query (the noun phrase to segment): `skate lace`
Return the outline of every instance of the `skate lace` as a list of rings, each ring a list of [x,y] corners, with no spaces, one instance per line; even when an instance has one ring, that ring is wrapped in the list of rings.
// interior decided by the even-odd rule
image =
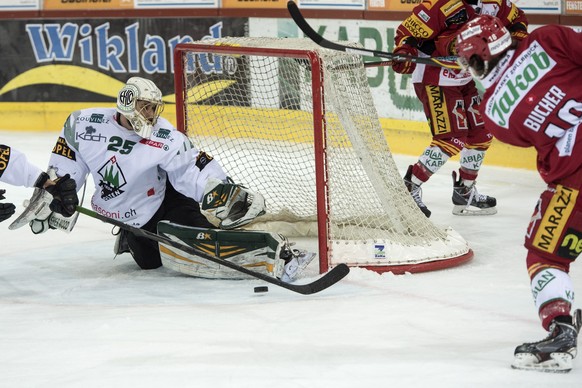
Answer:
[[[551,339],[557,335],[553,332],[556,328],[556,324],[554,323],[552,323],[549,328],[549,332],[547,336],[545,338],[538,341],[526,343],[526,345],[533,346],[538,345],[547,341]]]
[[[421,186],[415,184],[410,192],[410,193],[414,200],[420,208],[421,207],[426,207],[422,200],[422,190]]]
[[[565,331],[567,327],[571,327],[574,331],[576,337],[578,332],[574,325],[568,325],[564,324],[561,326],[557,323],[553,322],[550,326],[548,335],[544,339],[534,342],[526,343],[526,345],[531,346],[535,346],[539,345],[556,338],[566,335],[567,331]]]
[[[480,194],[477,189],[475,184],[473,184],[466,195],[468,194],[467,204],[469,204],[473,203],[473,199],[476,202],[486,202],[488,198],[488,196],[486,195]]]

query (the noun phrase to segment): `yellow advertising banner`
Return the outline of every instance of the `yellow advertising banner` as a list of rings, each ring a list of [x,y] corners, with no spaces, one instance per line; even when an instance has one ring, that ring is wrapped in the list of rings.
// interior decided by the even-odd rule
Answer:
[[[43,9],[48,10],[84,10],[107,9],[124,9],[133,8],[134,0],[44,0],[43,3],[44,4]]]
[[[368,5],[368,10],[373,11],[411,11],[414,7],[422,2],[422,0],[369,0]]]
[[[565,3],[565,13],[568,14],[582,14],[582,0],[566,0]]]
[[[222,0],[222,8],[249,8],[272,9],[286,9],[287,3],[288,0]]]

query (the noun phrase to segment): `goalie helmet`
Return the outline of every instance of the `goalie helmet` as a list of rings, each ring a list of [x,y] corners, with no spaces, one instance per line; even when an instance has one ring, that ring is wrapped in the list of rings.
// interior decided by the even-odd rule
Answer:
[[[512,40],[511,35],[498,18],[488,15],[482,15],[466,23],[460,31],[457,37],[457,43],[456,47],[459,63],[464,69],[468,69],[475,78],[482,79],[491,71],[490,64],[491,60],[496,58],[512,45]]]
[[[164,106],[162,99],[162,93],[152,81],[139,77],[131,77],[117,95],[117,111],[125,117],[130,123],[137,134],[143,138],[147,139],[151,136],[154,126],[163,110]]]

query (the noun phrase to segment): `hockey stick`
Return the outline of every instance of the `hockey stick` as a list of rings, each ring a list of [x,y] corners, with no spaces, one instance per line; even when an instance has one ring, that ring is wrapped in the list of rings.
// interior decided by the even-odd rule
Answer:
[[[129,232],[137,236],[147,238],[156,242],[166,244],[190,254],[198,256],[204,259],[224,266],[234,270],[275,285],[305,295],[317,293],[333,285],[345,277],[349,272],[349,267],[343,263],[338,265],[318,279],[313,282],[306,284],[292,284],[284,282],[274,277],[253,271],[229,261],[221,259],[190,246],[175,241],[167,237],[125,224],[117,220],[106,217],[88,209],[78,206],[77,211],[88,216],[116,226]]]
[[[392,60],[387,60],[389,61],[382,61],[366,62],[364,63],[364,67],[367,68],[375,67],[390,66],[394,63],[393,62]]]
[[[460,69],[460,66],[455,62],[458,57],[417,57],[405,55],[399,55],[387,52],[362,48],[356,48],[329,41],[315,31],[307,22],[301,13],[297,5],[294,1],[290,0],[287,4],[288,11],[299,28],[313,41],[322,47],[334,50],[341,51],[351,54],[384,58],[394,61],[403,62],[411,62],[452,69]]]

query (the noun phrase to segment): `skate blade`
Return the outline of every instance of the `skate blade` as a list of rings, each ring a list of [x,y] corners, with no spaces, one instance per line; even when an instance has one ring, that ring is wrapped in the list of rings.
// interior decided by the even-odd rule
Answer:
[[[497,213],[496,207],[486,208],[480,208],[471,206],[467,207],[463,205],[454,205],[452,213],[459,216],[478,216],[493,215]]]
[[[571,354],[567,353],[557,353],[550,353],[550,359],[540,363],[538,359],[534,354],[528,353],[523,353],[515,355],[515,360],[511,366],[513,369],[526,370],[530,370],[549,373],[567,373],[571,371],[573,358]]]

